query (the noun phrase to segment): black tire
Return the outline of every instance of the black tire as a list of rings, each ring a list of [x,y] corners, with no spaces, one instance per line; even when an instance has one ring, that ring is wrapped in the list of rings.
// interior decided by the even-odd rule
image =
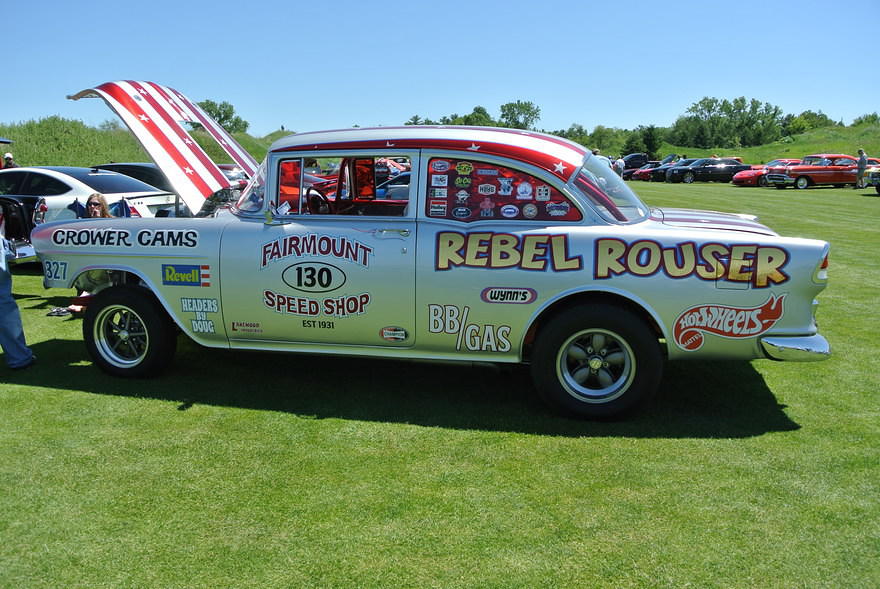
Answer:
[[[624,308],[609,304],[595,304],[568,309],[556,316],[539,331],[533,348],[531,367],[533,381],[538,391],[547,404],[563,414],[584,418],[608,418],[620,416],[644,403],[654,395],[662,378],[663,356],[657,337],[641,318]]]
[[[157,375],[170,364],[176,349],[176,331],[172,322],[160,304],[150,292],[140,287],[118,286],[101,291],[88,306],[83,320],[83,335],[88,351],[94,362],[103,372],[122,377],[145,377]]]
[[[757,186],[760,187],[767,187],[768,183],[766,177],[762,175],[758,177],[757,182]]]
[[[794,185],[796,189],[807,189],[812,184],[807,176],[799,176],[795,181]]]
[[[682,180],[684,183],[689,184],[694,182],[695,178],[694,174],[691,172],[687,172],[684,176]]]

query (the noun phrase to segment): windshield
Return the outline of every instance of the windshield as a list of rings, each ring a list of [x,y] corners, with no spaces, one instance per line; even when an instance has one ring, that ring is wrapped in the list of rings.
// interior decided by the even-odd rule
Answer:
[[[604,219],[617,223],[633,222],[645,218],[648,213],[648,208],[608,164],[607,159],[588,155],[572,184]]]
[[[239,199],[236,204],[236,208],[240,211],[245,212],[255,212],[261,210],[265,194],[265,161],[257,171],[254,177],[243,191]]]

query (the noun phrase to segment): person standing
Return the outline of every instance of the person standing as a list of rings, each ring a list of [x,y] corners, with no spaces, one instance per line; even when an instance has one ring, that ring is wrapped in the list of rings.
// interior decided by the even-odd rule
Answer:
[[[4,154],[4,168],[11,168],[20,167],[15,162],[12,153],[8,152]]]
[[[15,252],[14,245],[7,241],[4,234],[0,232],[0,348],[2,348],[7,366],[14,370],[24,369],[34,364],[36,357],[26,344],[19,308],[12,295],[12,278],[9,267],[8,259],[14,258]],[[0,214],[0,224],[2,224],[2,214]]]
[[[860,148],[858,151],[859,156],[857,164],[857,177],[856,182],[855,189],[861,189],[865,188],[865,183],[864,179],[865,173],[867,166],[867,156],[865,150]]]

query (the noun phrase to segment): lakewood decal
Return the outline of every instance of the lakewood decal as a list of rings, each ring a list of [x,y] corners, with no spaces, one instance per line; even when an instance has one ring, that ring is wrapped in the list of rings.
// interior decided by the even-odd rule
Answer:
[[[569,256],[568,236],[564,234],[537,234],[515,235],[503,233],[481,232],[463,234],[456,232],[438,232],[437,237],[435,270],[447,270],[458,266],[495,269],[514,268],[537,271],[549,270],[556,272],[580,270],[582,266],[582,256]]]
[[[640,240],[630,243],[615,238],[605,238],[596,240],[594,278],[604,279],[623,274],[645,277],[662,271],[672,279],[686,278],[693,275],[703,280],[725,280],[735,282],[751,283],[757,289],[785,283],[790,277],[782,271],[789,259],[787,250],[775,246],[745,245],[727,245],[718,243],[696,244],[692,242],[685,242],[666,247],[652,240]]]
[[[467,306],[461,308],[451,305],[428,304],[429,319],[428,323],[429,333],[456,335],[456,350],[460,351],[464,347],[467,351],[478,352],[508,352],[511,348],[509,337],[512,328],[507,325],[484,324],[468,323],[468,316],[471,309]]]
[[[211,271],[209,265],[162,264],[162,284],[172,286],[190,286],[207,287],[211,285]]]
[[[489,303],[524,304],[528,304],[534,302],[537,297],[537,293],[534,289],[526,287],[488,287],[483,289],[480,296],[483,301]]]
[[[369,268],[369,260],[373,253],[373,248],[362,243],[344,236],[330,236],[311,233],[303,235],[293,235],[281,238],[265,243],[261,247],[261,268],[265,267],[270,263],[290,257],[325,256],[351,262]]]
[[[704,333],[709,333],[726,338],[737,339],[754,337],[764,333],[776,324],[784,314],[783,302],[786,295],[777,296],[771,295],[765,303],[757,307],[735,307],[720,305],[700,305],[689,308],[676,319],[674,329],[674,340],[679,347],[688,351],[695,351],[701,348],[704,342]]]
[[[53,232],[51,238],[53,244],[61,246],[78,247],[112,246],[129,248],[134,247],[180,247],[193,248],[198,246],[198,232],[194,230],[168,230],[142,229],[134,235],[128,229],[98,228],[89,229],[58,229]]]

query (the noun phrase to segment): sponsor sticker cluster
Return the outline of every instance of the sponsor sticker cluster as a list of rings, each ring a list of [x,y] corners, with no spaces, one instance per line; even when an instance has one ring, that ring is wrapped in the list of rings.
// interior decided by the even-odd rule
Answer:
[[[528,174],[505,167],[487,163],[435,158],[429,162],[429,195],[426,212],[429,217],[444,218],[466,222],[493,219],[580,220],[581,214],[562,193],[548,184]]]

